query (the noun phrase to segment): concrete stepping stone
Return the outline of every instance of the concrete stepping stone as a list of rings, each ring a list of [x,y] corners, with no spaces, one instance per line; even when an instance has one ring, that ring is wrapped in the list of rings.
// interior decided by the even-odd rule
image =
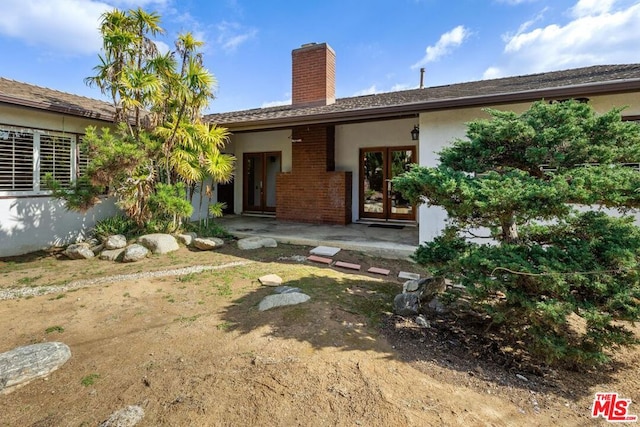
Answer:
[[[45,342],[16,348],[8,352],[0,353],[0,394],[6,394],[11,392],[16,388],[20,387],[38,378],[44,377],[61,367],[71,356],[71,350],[66,344],[59,342]]]
[[[283,281],[283,279],[279,276],[275,274],[269,274],[263,276],[258,279],[262,285],[266,286],[270,286],[277,287],[282,285]]]
[[[319,246],[310,250],[311,255],[316,255],[326,257],[332,257],[336,255],[341,249],[340,248],[325,246]]]
[[[376,267],[370,267],[367,271],[370,273],[383,275],[387,276],[390,274],[390,270],[382,268]]]
[[[330,265],[333,261],[332,259],[324,257],[316,256],[317,255],[312,255],[308,257],[307,260],[314,262]]]
[[[411,280],[416,280],[420,279],[420,274],[408,272],[401,271],[398,275],[398,278],[402,279]]]
[[[337,261],[335,264],[336,267],[339,267],[352,270],[357,270],[358,272],[361,268],[361,265],[357,264],[340,261]]]

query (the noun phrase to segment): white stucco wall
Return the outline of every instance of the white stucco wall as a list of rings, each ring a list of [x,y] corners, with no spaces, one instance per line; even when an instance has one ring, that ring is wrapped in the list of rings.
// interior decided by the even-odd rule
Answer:
[[[418,141],[412,141],[410,133],[414,126],[418,124],[418,118],[413,119],[403,119],[340,125],[335,127],[335,166],[337,171],[352,171],[352,221],[357,221],[359,217],[359,201],[360,197],[359,190],[359,153],[361,148],[405,146],[415,146],[419,157],[420,153]]]
[[[226,147],[225,152],[234,154],[236,158],[236,172],[234,178],[234,209],[236,214],[242,213],[243,203],[243,180],[242,165],[244,153],[273,152],[281,152],[281,172],[291,172],[292,157],[291,146],[291,130],[275,130],[271,131],[240,133],[232,135],[230,144]]]
[[[450,144],[455,138],[465,138],[466,128],[466,123],[476,119],[490,117],[480,108],[466,108],[424,113],[420,114],[420,138],[419,163],[424,166],[435,166],[439,163],[437,153]],[[436,207],[429,207],[421,205],[418,212],[420,226],[419,235],[420,243],[430,241],[440,234],[445,225],[446,219],[446,214],[442,208]],[[590,104],[599,113],[604,113],[615,107],[630,106],[623,111],[622,115],[640,115],[640,94],[635,94],[624,94],[590,97]],[[494,106],[490,108],[512,111],[522,113],[530,107],[531,103],[521,103],[499,106]]]
[[[94,226],[96,221],[116,214],[118,210],[112,200],[105,200],[100,204],[83,214],[66,210],[61,202],[46,196],[47,192],[44,188],[41,192],[16,197],[9,192],[0,193],[0,257],[19,255],[47,248],[53,246],[58,246],[73,242]],[[0,125],[39,130],[84,134],[86,126],[94,125],[100,128],[111,124],[104,122],[22,108],[0,106]]]

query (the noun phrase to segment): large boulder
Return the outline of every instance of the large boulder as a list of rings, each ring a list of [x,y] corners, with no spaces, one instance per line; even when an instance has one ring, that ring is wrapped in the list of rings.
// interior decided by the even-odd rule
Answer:
[[[311,297],[303,293],[297,292],[292,292],[290,293],[286,293],[270,295],[267,296],[260,302],[258,307],[260,311],[264,311],[273,308],[283,306],[300,304],[309,300]]]
[[[178,234],[176,237],[179,243],[186,245],[184,246],[189,246],[192,244],[194,239],[197,238],[197,234],[194,232],[185,232],[187,233]]]
[[[397,315],[404,316],[410,316],[417,315],[420,309],[420,305],[419,296],[415,293],[403,293],[398,295],[394,298],[393,305],[393,310]]]
[[[150,251],[145,247],[139,244],[132,244],[125,249],[122,259],[122,262],[134,262],[139,261],[147,257]]]
[[[127,238],[123,235],[111,235],[106,238],[104,242],[104,248],[108,250],[119,249],[123,248],[127,246]]]
[[[196,248],[200,250],[212,250],[220,247],[224,245],[224,241],[222,239],[213,237],[202,237],[193,239],[192,245]]]
[[[45,342],[16,348],[10,351],[0,354],[0,394],[6,394],[11,392],[15,389],[28,383],[38,378],[44,377],[57,369],[65,363],[71,356],[71,350],[66,344],[59,342]]]
[[[122,258],[125,250],[123,247],[122,249],[104,250],[100,253],[99,258],[99,259],[103,260],[116,261],[120,261]]]
[[[237,244],[239,249],[244,250],[249,250],[261,248],[266,247],[272,248],[277,247],[277,243],[275,239],[266,237],[254,236],[238,240]]]
[[[177,241],[175,237],[169,234],[154,233],[142,236],[138,238],[138,243],[144,246],[148,249],[154,254],[163,254],[178,250],[179,246]]]
[[[91,249],[88,244],[84,243],[78,243],[76,244],[72,244],[67,247],[64,252],[65,256],[71,259],[87,259],[92,258],[95,256],[93,251]]]

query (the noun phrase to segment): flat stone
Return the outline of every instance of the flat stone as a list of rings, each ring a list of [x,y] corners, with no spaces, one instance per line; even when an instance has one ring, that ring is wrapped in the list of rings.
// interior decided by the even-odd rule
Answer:
[[[370,273],[383,275],[387,276],[390,274],[390,270],[382,268],[374,267],[370,267],[367,271]]]
[[[108,236],[106,240],[104,241],[104,245],[105,249],[111,250],[115,249],[119,249],[123,248],[127,246],[127,241],[125,236],[123,235],[110,235],[112,236]]]
[[[275,239],[266,237],[253,236],[251,237],[244,238],[237,241],[238,248],[242,250],[249,250],[258,249],[264,247],[272,248],[277,247],[277,243]]]
[[[200,250],[212,250],[220,247],[224,245],[224,241],[222,239],[213,237],[202,237],[193,239],[192,244],[194,247]]]
[[[295,293],[302,293],[302,291],[300,288],[288,286],[279,286],[274,289],[274,292],[278,294]]]
[[[113,413],[108,419],[100,424],[99,427],[133,427],[139,423],[143,419],[144,415],[144,410],[139,406],[134,405],[130,405]]]
[[[71,356],[71,350],[66,344],[59,342],[47,342],[20,347],[0,354],[0,394],[7,394],[24,385],[38,378],[44,377],[56,370],[65,363]]]
[[[264,276],[263,276],[258,279],[262,285],[267,286],[278,286],[282,285],[283,281],[283,279],[279,276],[275,274],[269,274]]]
[[[411,280],[407,280],[403,285],[403,293],[411,292],[415,292],[418,291],[421,285],[420,280],[412,279]]]
[[[269,309],[282,306],[294,305],[302,303],[308,301],[311,297],[303,293],[293,292],[291,293],[278,294],[270,295],[266,296],[259,304],[258,309],[261,311],[269,310]]]
[[[398,275],[398,278],[403,279],[416,280],[420,279],[420,274],[408,272],[401,271]]]
[[[149,254],[149,250],[145,247],[139,244],[134,244],[127,247],[124,251],[123,257],[122,258],[122,262],[134,262],[139,261],[146,258]]]
[[[332,257],[336,255],[341,249],[340,248],[325,246],[318,246],[310,250],[310,252],[313,255]]]
[[[120,249],[108,250],[104,250],[99,254],[99,259],[103,260],[116,261],[121,260],[124,253],[124,248]]]
[[[359,271],[361,269],[361,265],[357,264],[340,261],[337,261],[334,265],[334,266],[348,269],[355,270]]]
[[[64,253],[68,258],[76,260],[77,259],[87,259],[92,258],[95,256],[93,251],[91,249],[88,244],[84,243],[80,243],[76,244],[71,244],[65,249]]]
[[[332,259],[318,256],[314,255],[310,255],[312,256],[307,257],[307,260],[314,262],[330,265],[333,261]]]
[[[144,246],[148,249],[154,254],[163,254],[178,250],[179,249],[179,245],[175,237],[169,234],[155,233],[153,234],[144,235],[138,238],[138,243]]]

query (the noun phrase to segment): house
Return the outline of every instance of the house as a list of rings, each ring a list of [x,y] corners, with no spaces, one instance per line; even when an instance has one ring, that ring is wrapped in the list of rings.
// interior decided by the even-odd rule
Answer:
[[[409,223],[418,225],[420,242],[432,240],[442,230],[446,216],[441,208],[421,206],[417,209],[401,197],[388,180],[406,169],[412,162],[433,167],[437,162],[437,153],[454,139],[465,135],[467,121],[489,116],[481,110],[486,107],[523,112],[535,101],[580,98],[589,102],[599,112],[626,105],[625,119],[640,120],[640,64],[606,65],[529,75],[463,83],[339,99],[335,99],[336,54],[328,44],[310,43],[292,51],[292,104],[288,105],[209,115],[206,120],[228,128],[233,134],[228,149],[239,161],[233,187],[220,188],[219,201],[227,202],[237,214],[275,215],[277,220],[335,224],[362,222]]]
[[[114,108],[108,103],[6,79],[0,77],[0,257],[13,256],[75,241],[81,232],[92,227],[97,220],[114,215],[117,210],[112,200],[107,200],[83,214],[66,210],[62,202],[51,198],[42,181],[45,174],[50,172],[59,181],[73,182],[86,164],[86,157],[79,151],[79,142],[88,125],[103,127],[112,125]]]

